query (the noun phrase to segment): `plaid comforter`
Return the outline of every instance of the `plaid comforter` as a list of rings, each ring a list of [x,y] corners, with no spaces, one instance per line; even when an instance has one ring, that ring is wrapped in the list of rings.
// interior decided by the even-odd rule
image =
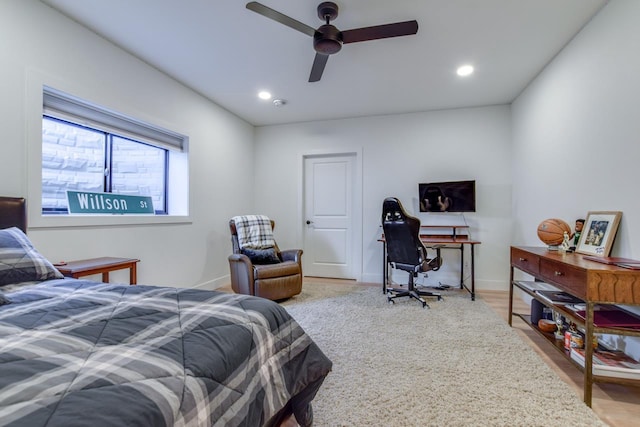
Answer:
[[[83,280],[63,279],[43,282],[5,293],[12,302],[0,307],[0,425],[37,427],[42,426],[265,426],[290,400],[295,408],[311,400],[331,367],[331,363],[283,308],[270,301],[254,297],[202,290],[104,284]]]

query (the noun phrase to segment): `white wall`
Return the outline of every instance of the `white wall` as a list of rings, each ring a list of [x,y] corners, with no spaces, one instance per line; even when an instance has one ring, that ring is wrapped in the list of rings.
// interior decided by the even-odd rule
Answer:
[[[383,198],[397,196],[409,211],[421,218],[423,224],[461,219],[452,213],[445,219],[419,213],[417,195],[419,182],[475,179],[477,190],[477,212],[464,215],[471,227],[472,236],[483,242],[476,249],[476,285],[478,289],[507,289],[511,212],[511,173],[510,110],[508,106],[488,107],[284,125],[259,127],[256,131],[256,207],[288,227],[278,227],[279,246],[302,245],[302,223],[298,216],[302,167],[299,163],[304,153],[362,151],[363,193],[362,243],[363,253],[362,277],[364,281],[382,283],[382,244],[376,241],[380,234],[380,217]],[[457,251],[446,251],[446,267],[440,272],[431,274],[428,283],[444,278],[445,283],[457,283],[459,260]]]
[[[599,13],[531,84],[512,105],[513,129],[513,244],[540,245],[536,232],[537,223],[546,218],[559,217],[572,224],[574,219],[586,216],[588,211],[618,210],[624,212],[611,255],[640,259],[640,199],[638,195],[640,156],[640,76],[640,3],[636,0],[612,0]],[[616,343],[635,357],[640,357],[640,340],[627,338]]]
[[[640,200],[638,196],[638,169],[640,158],[640,74],[640,2],[633,0],[614,0],[608,4],[530,85],[513,104],[513,185],[514,243],[540,245],[535,228],[544,218],[559,217],[572,224],[575,218],[584,217],[588,211],[609,210],[624,211],[611,255],[640,258]]]
[[[591,210],[622,210],[624,214],[612,254],[640,258],[640,227],[634,219],[640,203],[635,195],[640,125],[638,103],[640,58],[636,53],[640,42],[640,1],[612,0],[520,96],[511,107],[500,106],[254,128],[253,127],[35,0],[0,1],[0,165],[0,195],[27,196],[27,119],[36,107],[25,97],[32,73],[43,75],[101,104],[190,136],[190,201],[191,223],[137,227],[121,226],[30,230],[30,235],[42,253],[53,260],[109,255],[141,257],[140,282],[186,286],[216,286],[228,279],[228,217],[258,210],[278,218],[278,238],[282,246],[301,245],[302,227],[297,217],[301,180],[301,156],[321,150],[360,151],[363,170],[362,279],[379,283],[382,273],[381,246],[377,241],[381,203],[385,196],[395,195],[425,222],[437,219],[417,212],[417,183],[434,180],[477,179],[478,213],[465,215],[474,236],[483,242],[477,249],[477,284],[479,289],[507,289],[509,243],[539,245],[535,230],[543,218],[560,217],[571,223]],[[255,162],[256,176],[249,173]]]
[[[148,225],[135,227],[123,226],[47,229],[30,229],[29,234],[38,249],[51,260],[67,260],[101,256],[139,257],[138,282],[161,285],[214,287],[229,281],[227,256],[231,251],[227,220],[239,211],[250,211],[253,206],[253,177],[236,171],[251,170],[253,159],[253,127],[245,122],[46,6],[35,0],[3,0],[0,4],[0,148],[0,195],[27,196],[27,178],[30,165],[27,158],[27,142],[30,117],[42,107],[25,95],[32,89],[35,75],[77,96],[160,126],[188,135],[190,139],[190,221],[185,224]],[[128,280],[127,272],[112,273],[114,280]]]

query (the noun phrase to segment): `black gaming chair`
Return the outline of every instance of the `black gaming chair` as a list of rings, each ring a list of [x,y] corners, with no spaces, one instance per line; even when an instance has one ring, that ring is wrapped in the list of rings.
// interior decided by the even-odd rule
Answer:
[[[442,260],[439,247],[434,247],[437,256],[431,258],[427,258],[427,249],[419,238],[420,226],[420,220],[410,215],[406,212],[397,198],[389,197],[384,200],[382,212],[382,222],[387,254],[387,261],[393,268],[409,272],[409,276],[407,289],[402,289],[387,288],[387,299],[392,304],[396,298],[408,296],[422,302],[423,308],[428,306],[422,296],[436,297],[440,301],[441,295],[433,292],[418,290],[414,285],[414,279],[418,273],[438,270],[442,264]]]

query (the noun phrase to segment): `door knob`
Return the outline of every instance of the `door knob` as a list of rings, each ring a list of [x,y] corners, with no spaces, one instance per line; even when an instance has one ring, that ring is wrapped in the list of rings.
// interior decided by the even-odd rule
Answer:
[[[307,220],[306,223],[308,225],[312,224],[313,222],[314,221]]]

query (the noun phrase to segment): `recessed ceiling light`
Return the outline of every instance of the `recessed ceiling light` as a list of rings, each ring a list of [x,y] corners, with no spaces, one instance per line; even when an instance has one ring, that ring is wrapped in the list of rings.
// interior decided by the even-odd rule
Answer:
[[[471,75],[474,71],[474,67],[470,65],[462,65],[464,66],[460,66],[457,70],[457,74],[460,76],[467,76]]]
[[[271,98],[272,96],[270,92],[266,91],[262,91],[258,93],[258,97],[264,100],[267,100]]]

